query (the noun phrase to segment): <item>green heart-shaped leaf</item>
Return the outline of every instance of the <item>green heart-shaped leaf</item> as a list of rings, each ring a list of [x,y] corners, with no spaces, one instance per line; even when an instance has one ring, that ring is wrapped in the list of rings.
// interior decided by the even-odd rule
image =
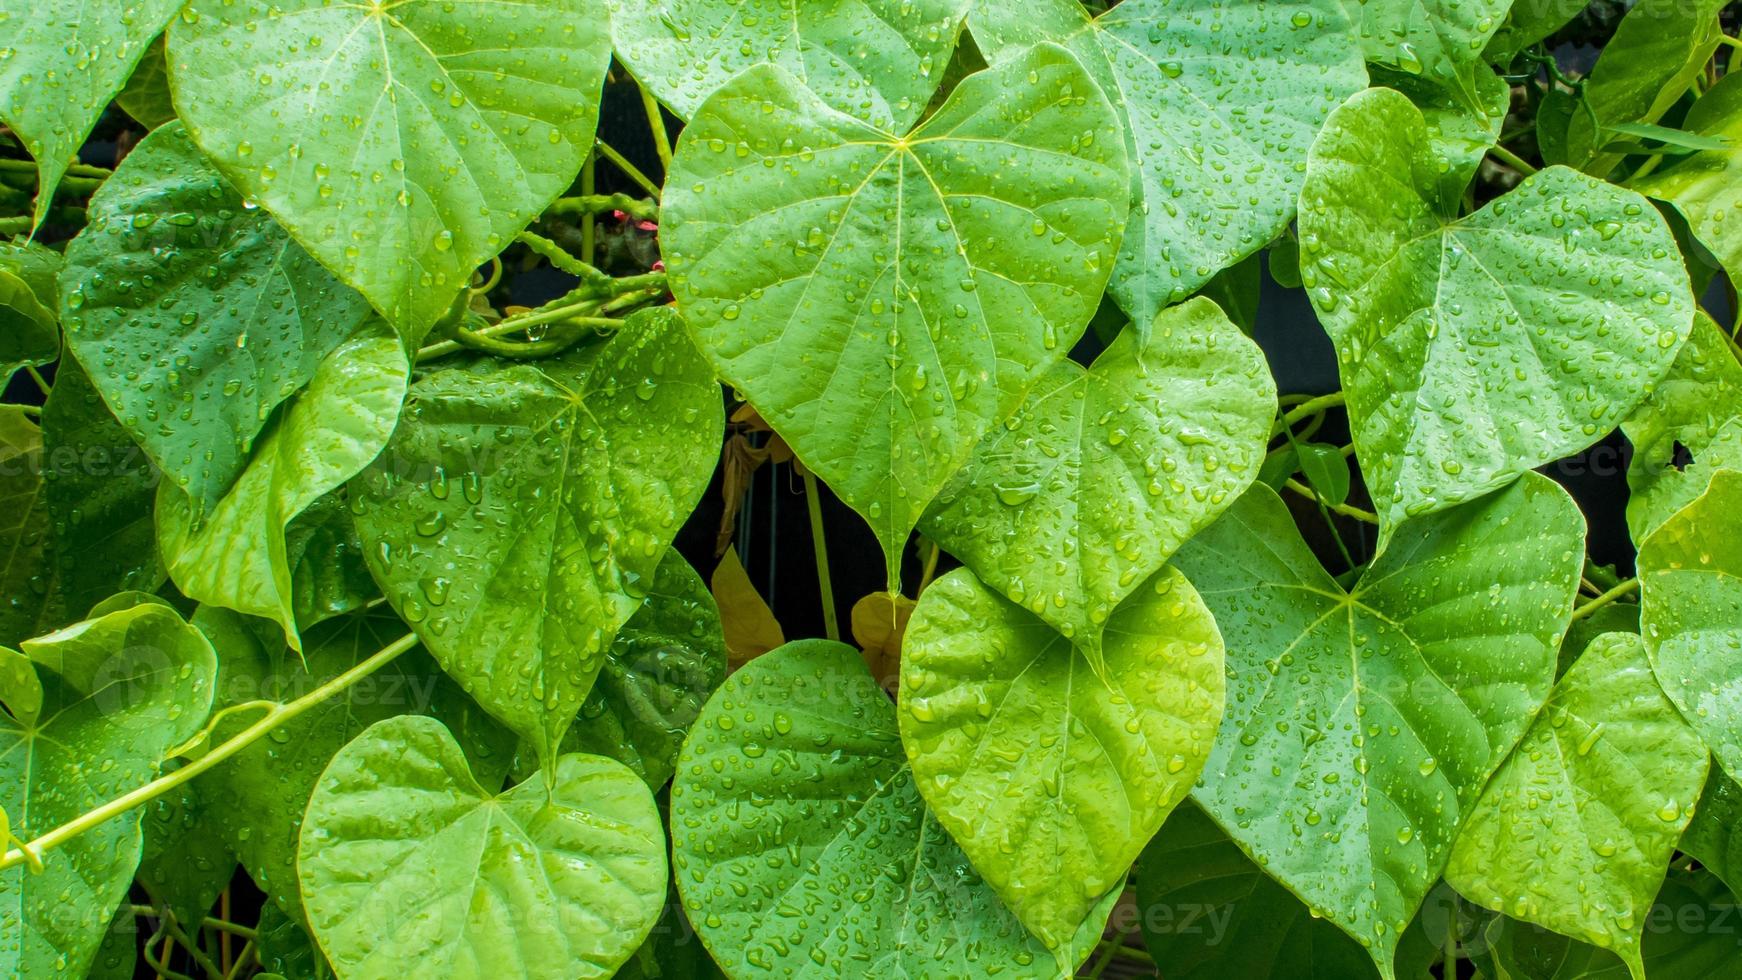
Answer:
[[[60,601],[73,615],[81,615],[96,603],[119,591],[155,591],[167,577],[158,549],[152,511],[160,473],[109,410],[78,361],[69,355],[58,362],[54,383],[42,411],[43,494],[53,529],[53,564]]]
[[[1142,854],[1135,877],[1137,908],[1147,951],[1168,969],[1168,980],[1222,980],[1229,977],[1319,977],[1355,980],[1373,975],[1371,959],[1364,949],[1336,926],[1310,913],[1309,907],[1256,865],[1198,805],[1188,799],[1176,808]]]
[[[404,716],[376,722],[339,751],[322,775],[309,804],[298,847],[299,876],[311,930],[338,974],[347,978],[511,976],[542,980],[609,977],[640,943],[659,916],[666,893],[665,839],[657,808],[642,779],[615,761],[581,754],[564,755],[550,770],[499,794],[480,786],[454,738],[439,721],[420,716]]]
[[[613,637],[638,609],[682,520],[700,499],[719,455],[724,422],[719,386],[670,308],[634,314],[613,336],[534,363],[482,361],[469,368],[435,372],[414,385],[390,447],[352,486],[369,566],[389,600],[442,664],[486,708],[531,741],[548,762],[591,688]]]
[[[400,0],[390,3],[332,3],[327,0],[192,0],[169,32],[168,54],[176,103],[195,140],[249,198],[267,208],[303,246],[362,294],[414,345],[447,310],[476,268],[494,256],[574,181],[591,147],[610,47],[604,12],[590,0]]]
[[[1300,214],[1302,280],[1337,349],[1356,447],[1388,536],[1403,519],[1453,506],[1504,486],[1531,468],[1578,451],[1601,438],[1633,410],[1667,370],[1693,321],[1689,280],[1665,221],[1642,197],[1564,168],[1548,168],[1470,216],[1454,220],[1440,194],[1442,173],[1420,111],[1396,91],[1369,88],[1332,114],[1310,155]],[[1373,174],[1393,175],[1375,188]]]
[[[38,716],[0,713],[0,808],[13,819],[12,833],[26,840],[47,832],[156,777],[168,750],[193,735],[203,725],[213,696],[216,662],[209,643],[165,604],[142,601],[24,643],[24,653],[36,667],[43,699]],[[142,849],[141,814],[137,808],[90,827],[46,855],[41,872],[17,865],[0,875],[0,975],[83,977],[134,875]]]
[[[434,716],[457,736],[481,781],[500,785],[513,751],[514,738],[467,697],[424,652],[414,649],[319,705],[277,727],[268,738],[251,744],[195,781],[211,836],[224,842],[275,906],[300,918],[303,912],[296,868],[298,831],[321,773],[343,747],[373,722],[409,714]],[[287,649],[270,626],[215,606],[204,606],[192,620],[210,640],[225,665],[219,709],[257,699],[290,700],[333,680],[405,633],[403,624],[386,609],[335,619],[308,630],[300,659]],[[214,745],[240,733],[258,716],[241,711],[220,721],[211,736]]]
[[[322,269],[264,213],[249,206],[194,146],[183,126],[171,124],[146,136],[91,201],[88,226],[69,245],[60,287],[67,342],[120,422],[175,486],[191,496],[196,519],[217,503],[246,465],[252,445],[276,406],[308,382],[322,358],[354,331],[369,311],[365,301]]]
[[[1224,0],[1126,0],[1093,20],[1076,0],[1011,3],[1004,0],[978,0],[969,21],[975,38],[997,64],[1038,43],[1057,42],[1070,48],[1114,102],[1126,125],[1126,146],[1132,165],[1131,212],[1109,289],[1142,333],[1162,307],[1184,299],[1224,269],[1273,240],[1292,220],[1307,150],[1326,117],[1343,99],[1366,85],[1366,73],[1340,0],[1297,0],[1261,4]]]
[[[1637,562],[1641,587],[1641,626],[1651,661],[1663,688],[1729,774],[1742,773],[1742,471],[1718,470],[1705,492],[1659,526],[1641,545]]]
[[[992,425],[1011,414],[1026,389],[1073,346],[1093,313],[1113,261],[1125,213],[1127,173],[1116,113],[1068,52],[1046,45],[1004,66],[968,77],[930,119],[906,137],[891,134],[836,111],[779,68],[767,64],[746,71],[709,98],[683,133],[661,211],[672,288],[701,345],[723,378],[736,387],[840,498],[869,521],[882,544],[891,592],[899,588],[899,555],[924,509]]]
[[[970,0],[751,0],[732,4],[712,0],[607,0],[616,51],[637,78],[682,118],[692,117],[707,97],[743,70],[768,63],[786,70],[831,107],[879,127],[901,131],[913,125],[942,80]]]
[[[1147,336],[1124,330],[1087,370],[1069,360],[1054,366],[1038,381],[1015,416],[989,434],[971,461],[932,506],[921,528],[975,571],[976,577],[1061,632],[1098,664],[1102,630],[1114,608],[1162,566],[1170,554],[1237,497],[1255,478],[1276,409],[1274,384],[1260,350],[1208,299],[1196,299],[1161,313]]]
[[[1228,644],[1228,708],[1196,798],[1268,873],[1367,946],[1382,974],[1390,978],[1397,941],[1443,868],[1462,818],[1550,692],[1560,637],[1566,628],[1581,567],[1583,519],[1567,494],[1545,478],[1530,473],[1501,493],[1400,526],[1391,545],[1347,592],[1318,564],[1274,490],[1255,485],[1225,515],[1183,547],[1173,560],[1198,588]]]
[[[853,648],[825,640],[800,640],[758,657],[734,673],[708,701],[685,743],[672,790],[673,867],[685,907],[708,949],[732,977],[771,974],[818,979],[845,976],[963,976],[1054,977],[1074,971],[1098,941],[1119,889],[1100,899],[1082,927],[1051,952],[1012,916],[925,807],[903,755],[894,709]]]
[[[180,6],[179,0],[130,0],[94,9],[83,3],[70,4],[55,0],[20,0],[9,4],[0,26],[0,48],[8,53],[0,62],[0,115],[37,161],[40,177],[34,217],[39,224],[46,215],[53,193],[112,98],[122,88],[136,64]]]
[[[1485,906],[1617,952],[1642,976],[1641,943],[1647,915],[1706,777],[1709,753],[1660,689],[1638,635],[1609,632],[1591,643],[1555,688],[1546,705],[1464,819],[1444,875],[1460,895]]]
[[[617,759],[638,773],[657,791],[671,778],[684,737],[710,695],[727,676],[727,652],[718,609],[706,583],[674,549],[661,561],[643,605],[615,636],[596,681],[565,744],[565,748]]]
[[[903,646],[899,713],[903,744],[925,801],[995,891],[1031,931],[1050,944],[1062,942],[1081,927],[1102,895],[1121,886],[1131,865],[1171,809],[1188,793],[1208,757],[1223,707],[1223,647],[1214,620],[1183,575],[1163,568],[1114,612],[1106,625],[1105,670],[1098,678],[1055,630],[958,569],[928,586],[909,622]]]
[[[1627,523],[1634,541],[1643,543],[1652,531],[1703,492],[1718,468],[1742,470],[1742,367],[1729,339],[1711,318],[1701,312],[1669,371],[1621,428],[1635,449],[1628,463]]]
[[[285,533],[292,520],[325,494],[344,483],[376,457],[392,435],[409,381],[409,362],[396,336],[384,323],[373,318],[352,337],[337,347],[321,362],[308,386],[285,405],[257,445],[254,455],[227,494],[199,521],[187,496],[167,481],[159,484],[156,515],[159,541],[172,578],[187,597],[278,621],[292,647],[300,648],[293,580]]]

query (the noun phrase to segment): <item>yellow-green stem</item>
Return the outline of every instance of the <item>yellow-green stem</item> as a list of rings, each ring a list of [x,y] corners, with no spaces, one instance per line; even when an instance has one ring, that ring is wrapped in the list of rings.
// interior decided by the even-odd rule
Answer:
[[[274,730],[375,672],[418,644],[416,636],[408,633],[300,698],[281,704],[248,727],[202,756],[175,770],[145,784],[37,837],[22,848],[10,849],[0,860],[0,872],[27,862],[26,848],[38,857],[88,830],[161,796],[232,757]]]
[[[1615,586],[1574,609],[1571,615],[1570,621],[1577,621],[1590,615],[1599,609],[1631,593],[1639,588],[1640,582],[1638,578],[1630,578],[1619,583]]]
[[[1335,513],[1366,523],[1376,525],[1380,523],[1376,514],[1348,504],[1332,504],[1323,501],[1321,497],[1310,488],[1291,478],[1284,483],[1286,488],[1309,499],[1323,503],[1326,508]]]
[[[621,154],[604,141],[595,139],[595,146],[597,151],[657,201],[660,196],[660,188]]]
[[[1345,395],[1341,390],[1312,398],[1287,411],[1273,427],[1272,436],[1279,434],[1300,421],[1330,408],[1345,405]]]
[[[1489,148],[1489,153],[1524,176],[1529,176],[1538,172],[1538,168],[1530,164],[1503,146],[1496,144]]]
[[[814,475],[806,471],[803,476],[805,486],[826,636],[831,640],[839,641],[840,634],[833,595],[818,487]]]
[[[637,86],[648,121],[656,153],[661,163],[663,173],[669,174],[673,156],[668,134],[666,130],[660,106],[649,90],[637,80]]]

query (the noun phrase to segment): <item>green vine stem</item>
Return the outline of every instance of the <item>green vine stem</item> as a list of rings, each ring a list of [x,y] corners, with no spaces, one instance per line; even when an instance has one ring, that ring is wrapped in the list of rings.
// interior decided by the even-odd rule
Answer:
[[[609,161],[656,200],[660,197],[660,188],[621,154],[602,140],[595,139],[595,146],[599,154]]]
[[[1345,402],[1345,395],[1341,390],[1312,398],[1287,411],[1272,428],[1272,436],[1278,435],[1303,419],[1310,417],[1331,408],[1343,406]]]
[[[818,486],[814,475],[807,471],[803,475],[824,620],[826,636],[831,640],[839,641],[840,635],[831,582]]]
[[[355,684],[418,645],[415,634],[406,634],[303,696],[278,705],[248,727],[202,756],[175,770],[145,784],[37,837],[21,848],[10,849],[0,860],[0,871],[24,864],[88,830],[165,794],[235,755],[272,731]]]
[[[1623,581],[1599,595],[1574,609],[1569,622],[1574,622],[1591,615],[1599,609],[1631,593],[1639,588],[1640,582],[1638,578],[1631,578]]]
[[[1489,148],[1489,153],[1525,177],[1538,173],[1538,169],[1501,145],[1495,144]]]
[[[1284,486],[1290,490],[1307,498],[1319,501],[1332,512],[1369,524],[1378,525],[1379,519],[1375,513],[1347,504],[1334,504],[1324,503],[1312,489],[1291,478],[1286,480]]]
[[[649,199],[621,193],[605,194],[584,193],[580,195],[560,198],[551,205],[546,213],[557,216],[590,215],[620,211],[632,219],[643,220],[656,220],[659,212],[659,204]]]
[[[656,153],[660,161],[665,174],[669,174],[673,156],[672,149],[659,104],[647,87],[637,82],[637,87],[648,122]]]

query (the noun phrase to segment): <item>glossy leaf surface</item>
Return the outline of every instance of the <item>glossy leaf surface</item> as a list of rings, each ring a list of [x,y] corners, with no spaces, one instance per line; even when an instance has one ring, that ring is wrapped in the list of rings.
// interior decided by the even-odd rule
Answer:
[[[822,640],[803,640],[764,655],[733,674],[703,708],[681,755],[671,797],[674,870],[687,912],[709,950],[732,977],[766,973],[819,979],[864,971],[880,976],[970,973],[995,962],[1011,977],[1053,977],[1080,964],[1098,938],[1116,895],[1103,899],[1080,930],[1053,952],[1025,931],[925,807],[904,757],[894,709],[851,646]]]
[[[717,384],[670,309],[639,312],[610,338],[577,347],[558,357],[527,363],[483,361],[466,368],[432,373],[413,386],[398,430],[385,453],[353,485],[367,559],[386,596],[443,665],[476,699],[550,757],[590,691],[613,637],[641,605],[682,517],[690,512],[706,485],[725,423]]]
[[[480,781],[500,782],[513,748],[513,738],[469,699],[423,651],[412,651],[253,744],[194,782],[209,826],[241,862],[251,878],[280,909],[302,918],[295,862],[299,829],[320,775],[338,751],[372,723],[411,713],[440,719],[462,744]],[[214,607],[203,607],[193,621],[208,636],[225,666],[219,708],[259,699],[289,701],[331,681],[404,633],[403,623],[383,612],[353,614],[310,629],[301,656],[286,648],[273,625]],[[218,743],[243,731],[258,714],[245,710],[220,720],[212,736]]]
[[[375,460],[393,432],[409,381],[409,364],[396,336],[380,320],[372,320],[323,359],[307,387],[286,403],[264,432],[249,463],[224,497],[199,521],[186,495],[168,483],[159,484],[156,515],[158,536],[171,576],[187,597],[278,621],[291,645],[299,647],[294,580],[286,529],[299,514]]]
[[[1142,333],[1162,307],[1186,298],[1224,269],[1273,240],[1292,220],[1307,150],[1330,110],[1365,84],[1366,76],[1348,18],[1339,0],[1305,0],[1259,4],[1218,0],[1126,0],[1093,20],[1076,0],[977,0],[970,22],[976,39],[996,64],[1037,43],[1058,42],[1070,48],[1113,101],[1124,122],[1132,170],[1131,212],[1109,289]]]
[[[1729,340],[1713,320],[1702,312],[1667,374],[1621,428],[1635,449],[1628,463],[1627,478],[1630,492],[1627,504],[1628,528],[1635,543],[1644,543],[1649,533],[1702,493],[1718,468],[1742,469],[1742,367]]]
[[[599,675],[565,747],[618,760],[636,772],[656,791],[671,778],[684,738],[709,696],[727,676],[727,650],[718,611],[706,585],[680,554],[670,550],[659,566],[643,605],[616,635]]]
[[[769,63],[781,67],[834,108],[884,129],[904,130],[912,126],[942,79],[970,0],[760,0],[731,4],[708,0],[607,0],[617,53],[639,80],[682,118],[692,117],[710,94],[747,68]]]
[[[890,134],[830,108],[791,76],[772,65],[752,68],[712,95],[684,131],[661,212],[672,288],[700,344],[723,379],[741,391],[809,467],[871,524],[883,548],[893,592],[901,549],[925,508],[990,427],[1013,411],[1023,394],[1081,335],[1110,272],[1124,220],[1127,171],[1117,116],[1089,75],[1067,51],[1050,45],[967,79],[920,128],[905,136]]]
[[[497,795],[478,784],[458,744],[440,722],[416,715],[376,722],[339,751],[322,776],[309,805],[298,848],[299,875],[312,932],[337,972],[348,979],[434,975],[461,977],[512,976],[538,980],[608,977],[637,947],[657,918],[665,895],[667,864],[659,813],[644,783],[620,763],[579,753],[556,760],[548,782],[543,774]]]
[[[27,841],[154,777],[167,750],[193,734],[203,724],[213,695],[216,664],[210,644],[165,605],[146,601],[23,643],[23,652],[35,667],[44,699],[35,718],[0,713],[0,805],[13,821],[12,832]],[[84,976],[141,859],[141,816],[135,809],[85,832],[59,848],[40,873],[18,865],[0,874],[0,971],[10,976]]]
[[[72,4],[60,0],[19,0],[8,5],[5,18],[0,20],[0,47],[8,53],[0,62],[0,117],[18,135],[38,165],[41,189],[36,200],[35,221],[41,223],[57,186],[109,102],[127,80],[133,68],[179,7],[177,0],[133,0],[97,5],[84,0]]]
[[[245,194],[271,212],[306,249],[362,294],[414,345],[449,307],[476,267],[489,260],[572,182],[592,144],[610,45],[604,13],[589,0],[403,0],[393,3],[352,4],[310,0],[192,0],[170,30],[168,55],[175,101],[195,140]]]
[[[1055,630],[959,569],[932,583],[913,614],[904,643],[899,711],[902,740],[922,797],[987,881],[1029,930],[1051,945],[1063,942],[1086,921],[1102,895],[1121,886],[1131,864],[1171,810],[1188,793],[1209,755],[1224,701],[1222,640],[1204,603],[1178,571],[1163,568],[1122,603],[1107,622],[1101,676]]]
[[[1387,977],[1398,938],[1444,866],[1464,815],[1548,695],[1579,575],[1583,520],[1565,491],[1532,474],[1502,493],[1401,526],[1389,549],[1347,591],[1323,569],[1295,530],[1283,504],[1268,487],[1257,486],[1176,555],[1175,563],[1198,588],[1223,634],[1228,650],[1228,708],[1195,798],[1266,871],[1364,944]]]
[[[1724,469],[1714,474],[1706,491],[1662,524],[1644,542],[1638,557],[1642,632],[1660,684],[1728,773],[1742,773],[1742,472]]]
[[[1638,636],[1611,632],[1595,639],[1560,681],[1541,712],[1465,818],[1446,870],[1446,879],[1463,896],[1491,908],[1614,951],[1642,972],[1641,945],[1646,917],[1705,780],[1708,751],[1660,689]]]
[[[146,137],[93,199],[88,227],[68,246],[60,294],[68,343],[121,423],[175,486],[192,498],[194,517],[203,517],[237,479],[273,409],[311,379],[320,360],[357,328],[369,309],[359,296],[333,279],[265,214],[246,203],[190,141],[184,127],[171,124]]]
[[[1210,300],[1196,299],[1160,314],[1147,335],[1126,329],[1088,370],[1069,360],[1054,367],[1038,382],[1013,418],[993,429],[966,468],[935,502],[922,525],[928,536],[973,568],[980,580],[1035,615],[1098,659],[1103,629],[1116,606],[1162,567],[1168,556],[1240,494],[1255,477],[1275,410],[1274,386],[1261,352]]]
[[[1643,197],[1563,168],[1548,168],[1470,216],[1454,220],[1440,194],[1440,171],[1421,112],[1395,91],[1369,88],[1336,110],[1314,146],[1302,195],[1302,280],[1337,350],[1356,446],[1388,534],[1406,517],[1433,512],[1503,487],[1528,469],[1581,450],[1623,421],[1665,373],[1692,325],[1693,307],[1688,280],[1667,225]],[[1379,190],[1369,186],[1371,174],[1389,175]]]

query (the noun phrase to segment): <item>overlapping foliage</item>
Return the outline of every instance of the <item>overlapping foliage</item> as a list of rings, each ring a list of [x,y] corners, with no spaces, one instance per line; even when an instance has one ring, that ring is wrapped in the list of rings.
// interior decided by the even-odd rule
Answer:
[[[1742,950],[1716,920],[1736,900],[1742,755],[1742,380],[1733,277],[1742,273],[1742,107],[1722,0],[1597,4],[1492,0],[742,0],[135,0],[106,7],[0,0],[0,367],[11,380],[0,421],[0,972],[10,976],[552,977],[1039,977],[1152,969],[1163,976],[1668,977],[1742,973]],[[774,555],[813,554],[825,637],[787,637],[728,543],[758,465],[803,481],[813,538]],[[1560,460],[1627,445],[1625,522],[1568,494]],[[882,582],[838,618],[829,533]],[[1325,342],[1339,387],[1287,391],[1311,339]],[[686,526],[721,544],[711,587],[675,543]],[[1595,561],[1609,523],[1638,578]],[[1300,318],[1280,339],[1267,309],[1294,296]],[[1556,39],[1596,42],[1585,62],[1555,54]],[[824,493],[857,523],[825,520]]]

